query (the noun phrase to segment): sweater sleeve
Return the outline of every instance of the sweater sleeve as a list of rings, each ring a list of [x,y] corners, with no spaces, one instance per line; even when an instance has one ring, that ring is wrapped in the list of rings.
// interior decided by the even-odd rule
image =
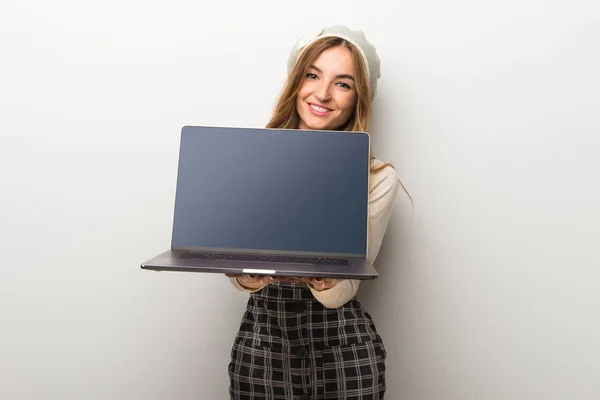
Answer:
[[[369,210],[370,224],[368,236],[368,259],[373,265],[379,252],[391,215],[393,207],[393,203],[398,191],[400,185],[396,171],[390,165],[371,176],[371,183],[369,195]],[[338,308],[355,297],[358,291],[360,280],[345,279],[341,281],[335,286],[329,289],[318,291],[308,285],[315,298],[327,308]]]

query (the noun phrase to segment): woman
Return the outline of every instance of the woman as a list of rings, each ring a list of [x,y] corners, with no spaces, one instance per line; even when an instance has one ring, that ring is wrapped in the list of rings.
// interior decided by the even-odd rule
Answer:
[[[229,368],[231,399],[347,399],[382,399],[385,391],[385,348],[370,317],[355,298],[359,285],[359,280],[317,279],[239,275],[229,277],[236,288],[250,293],[249,303],[233,346]],[[378,56],[361,31],[353,31],[343,26],[333,26],[298,42],[291,53],[288,65],[289,77],[268,128],[295,129],[367,131],[371,115],[371,107],[380,74]],[[394,199],[400,183],[393,167],[372,157],[369,203],[369,240],[368,257],[371,262],[375,260],[388,224]]]

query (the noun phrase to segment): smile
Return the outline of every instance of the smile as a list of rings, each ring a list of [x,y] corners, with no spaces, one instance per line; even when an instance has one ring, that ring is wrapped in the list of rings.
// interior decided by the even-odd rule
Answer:
[[[325,115],[332,111],[333,110],[323,107],[319,106],[314,104],[308,103],[309,107],[310,110],[315,114],[320,116]]]

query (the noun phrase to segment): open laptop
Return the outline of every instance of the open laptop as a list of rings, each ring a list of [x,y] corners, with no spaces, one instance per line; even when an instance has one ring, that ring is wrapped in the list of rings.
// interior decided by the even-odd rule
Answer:
[[[367,259],[370,138],[366,132],[323,131],[251,128],[184,126],[181,134],[171,248],[141,265],[142,269],[237,274],[255,274],[279,276],[347,278],[364,280],[377,278],[377,272]]]

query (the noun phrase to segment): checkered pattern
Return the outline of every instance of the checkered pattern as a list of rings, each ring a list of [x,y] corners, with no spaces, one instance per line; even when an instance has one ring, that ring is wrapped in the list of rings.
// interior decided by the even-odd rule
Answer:
[[[382,399],[385,391],[385,349],[369,315],[362,308],[356,298],[338,309],[328,309],[316,300],[306,286],[287,283],[267,285],[261,291],[251,294],[239,331],[234,340],[229,367],[231,399],[274,400],[307,400],[336,399],[355,400]]]

